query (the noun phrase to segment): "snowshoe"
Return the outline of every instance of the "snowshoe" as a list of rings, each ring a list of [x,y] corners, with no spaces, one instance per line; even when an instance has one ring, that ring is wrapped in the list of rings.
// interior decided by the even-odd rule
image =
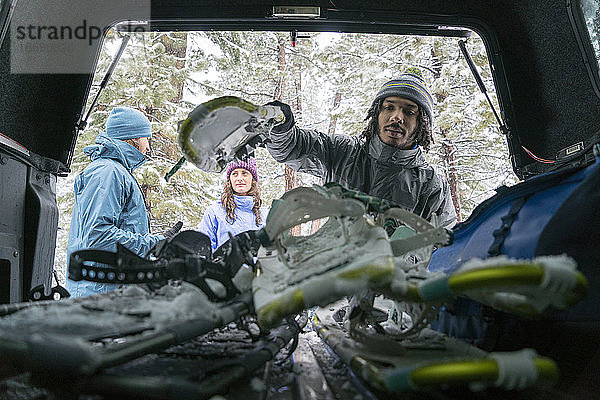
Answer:
[[[184,231],[156,247],[150,260],[140,257],[118,244],[116,253],[99,250],[81,250],[70,254],[69,277],[74,280],[85,279],[92,281],[131,284],[126,287],[102,295],[52,302],[25,303],[0,307],[0,336],[4,339],[0,344],[0,355],[15,364],[16,370],[38,370],[73,377],[88,376],[113,365],[120,364],[209,332],[252,312],[252,299],[248,284],[240,291],[231,278],[245,264],[253,265],[250,248],[251,244],[243,234],[232,239],[230,245],[221,252],[222,256],[214,261],[210,259],[208,238],[200,232]]]
[[[538,355],[532,350],[527,349],[519,352],[507,353],[488,353],[465,342],[444,335],[431,329],[425,328],[416,336],[399,340],[383,336],[355,335],[354,331],[344,329],[343,324],[335,320],[340,318],[338,310],[347,307],[347,303],[343,300],[324,308],[316,308],[313,317],[313,326],[319,335],[337,356],[369,387],[377,393],[387,397],[395,393],[421,391],[437,393],[454,388],[479,392],[489,387],[507,390],[530,390],[538,396],[547,388],[558,380],[558,369],[552,360]],[[445,398],[440,393],[434,398]]]
[[[315,305],[323,305],[372,286],[379,286],[390,282],[395,271],[391,249],[385,231],[364,213],[365,209],[361,203],[353,199],[340,199],[321,188],[298,188],[288,192],[274,204],[267,218],[266,225],[258,234],[266,248],[259,251],[260,273],[253,281],[254,302],[259,325],[269,327],[279,322],[283,317]],[[326,216],[330,219],[314,234],[307,236],[291,236],[288,231],[289,227]]]
[[[131,285],[105,294],[67,300],[30,303],[16,311],[8,307],[0,307],[0,335],[3,339],[0,343],[1,358],[14,365],[16,370],[27,370],[46,375],[77,377],[89,376],[105,368],[123,363],[211,331],[251,312],[251,298],[247,293],[228,303],[214,303],[196,286],[184,282],[166,284],[156,291],[142,285]]]
[[[202,170],[208,172],[222,172],[228,163],[236,159],[244,159],[254,151],[255,147],[263,145],[272,126],[277,123],[283,121],[284,117],[278,106],[259,106],[237,97],[225,96],[210,100],[196,107],[185,120],[180,122],[178,130],[178,142],[186,159]]]
[[[587,294],[588,284],[586,278],[576,268],[576,262],[565,255],[537,257],[530,260],[517,260],[502,256],[483,260],[473,259],[451,275],[436,274],[417,283],[406,280],[395,280],[385,293],[390,297],[400,300],[409,300],[425,302],[448,302],[457,296],[469,297],[499,310],[530,317],[537,316],[549,311],[565,309],[582,300]]]
[[[93,373],[75,374],[63,365],[66,357],[74,361],[82,359],[81,354],[70,354],[69,358],[59,353],[72,351],[75,347],[55,342],[49,343],[60,358],[53,365],[41,364],[39,358],[42,354],[36,352],[38,359],[27,365],[27,373],[19,373],[22,369],[15,369],[11,378],[6,378],[6,370],[2,368],[2,398],[19,400],[34,398],[46,399],[79,398],[111,399],[115,398],[180,399],[208,399],[220,394],[227,394],[228,399],[258,400],[265,398],[266,391],[286,385],[282,378],[289,378],[290,360],[289,355],[294,351],[299,333],[308,320],[305,314],[287,319],[283,323],[257,338],[243,330],[241,321],[231,323],[200,336],[145,355],[138,353],[136,358],[125,361],[112,357],[112,365],[104,364]],[[100,343],[89,343],[95,356],[99,351],[106,357],[113,355],[101,347],[115,346],[111,343],[132,339],[118,335],[115,329],[115,336],[106,339]],[[147,341],[154,342],[156,337],[139,334],[136,341],[141,349]],[[82,341],[78,335],[65,335],[65,340]],[[243,390],[248,380],[254,391]],[[88,318],[101,314],[88,311]],[[11,360],[3,357],[3,368]],[[199,304],[196,313],[205,312]],[[114,356],[123,354],[121,348]],[[52,356],[50,352],[45,352],[46,357]],[[57,367],[52,370],[45,367]]]

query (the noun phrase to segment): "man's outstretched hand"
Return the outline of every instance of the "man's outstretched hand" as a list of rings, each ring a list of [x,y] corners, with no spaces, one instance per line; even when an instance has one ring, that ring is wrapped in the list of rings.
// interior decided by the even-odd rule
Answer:
[[[276,100],[265,104],[267,105],[276,106],[280,108],[284,115],[285,119],[281,124],[276,125],[272,128],[272,132],[277,133],[283,133],[291,130],[295,123],[294,117],[292,112],[290,106],[282,102]]]
[[[178,221],[177,223],[173,225],[173,226],[163,233],[163,236],[168,240],[169,240],[177,234],[181,229],[183,225],[183,221]]]

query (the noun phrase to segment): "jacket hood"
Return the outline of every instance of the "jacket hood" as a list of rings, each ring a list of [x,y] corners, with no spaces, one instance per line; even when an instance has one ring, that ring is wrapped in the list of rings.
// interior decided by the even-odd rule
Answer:
[[[146,160],[145,155],[135,148],[124,141],[108,137],[105,132],[101,132],[95,139],[95,145],[86,146],[83,151],[93,161],[99,158],[107,158],[114,159],[121,163],[125,168],[131,172],[135,169],[143,164]]]
[[[383,164],[405,168],[413,168],[428,165],[421,149],[418,145],[415,149],[404,150],[385,144],[380,138],[378,134],[374,134],[368,145],[368,153],[370,157]]]

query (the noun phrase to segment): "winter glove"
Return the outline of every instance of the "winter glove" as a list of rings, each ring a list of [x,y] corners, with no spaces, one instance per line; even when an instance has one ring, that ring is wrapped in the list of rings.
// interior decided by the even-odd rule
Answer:
[[[172,238],[179,232],[183,225],[183,222],[179,221],[162,234],[168,241]]]
[[[294,117],[292,112],[290,106],[282,102],[276,100],[265,104],[267,105],[276,106],[280,108],[283,113],[285,118],[284,122],[274,126],[272,129],[272,132],[277,133],[283,133],[287,132],[291,130],[295,123]]]

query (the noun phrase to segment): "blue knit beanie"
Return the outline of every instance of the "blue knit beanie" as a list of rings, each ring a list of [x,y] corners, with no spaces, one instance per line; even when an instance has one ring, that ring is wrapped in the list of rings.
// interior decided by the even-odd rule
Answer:
[[[406,72],[402,74],[397,78],[386,82],[381,88],[374,99],[373,104],[375,104],[378,100],[393,96],[403,97],[413,101],[418,104],[421,109],[425,110],[429,117],[431,125],[433,122],[433,98],[426,85],[421,72],[418,68],[409,68]]]
[[[152,136],[151,125],[146,116],[141,112],[132,108],[124,107],[116,107],[111,112],[106,123],[106,135],[114,139],[118,139],[122,140],[146,137],[150,138]]]
[[[245,161],[234,161],[228,164],[226,175],[228,181],[230,178],[232,171],[240,168],[245,169],[251,173],[255,181],[258,182],[258,175],[257,166],[254,158],[250,157]]]

